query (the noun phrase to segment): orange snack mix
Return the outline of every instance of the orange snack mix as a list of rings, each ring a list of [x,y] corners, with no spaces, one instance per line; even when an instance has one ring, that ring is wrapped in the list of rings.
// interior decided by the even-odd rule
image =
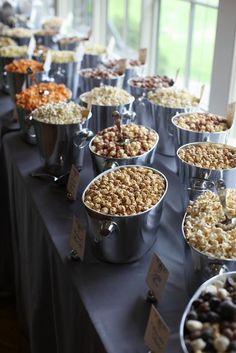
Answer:
[[[48,103],[55,103],[64,102],[68,101],[71,97],[71,92],[64,84],[48,83],[38,83],[24,90],[20,93],[16,95],[16,105],[26,110],[31,111],[39,107]]]
[[[39,62],[35,60],[27,59],[22,59],[18,60],[15,60],[9,64],[5,66],[5,70],[8,72],[14,72],[18,73],[27,74],[35,73],[44,71],[44,68],[43,63]]]

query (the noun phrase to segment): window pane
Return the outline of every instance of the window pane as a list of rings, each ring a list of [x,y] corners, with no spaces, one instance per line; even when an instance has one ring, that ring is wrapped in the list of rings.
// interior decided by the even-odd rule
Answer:
[[[210,86],[212,68],[214,49],[216,27],[217,17],[217,10],[212,8],[196,5],[195,12],[195,17],[193,34],[192,57],[191,63],[190,82],[190,88],[194,89],[198,84],[198,88],[202,84],[206,84],[206,91],[204,95],[205,104],[207,101],[207,92],[209,92]]]
[[[190,6],[188,2],[177,0],[165,0],[161,2],[160,36],[159,37],[159,46],[157,54],[157,70],[159,74],[165,74],[169,76],[174,77],[176,72],[179,67],[180,70],[179,79],[183,80],[184,76],[186,56],[186,52],[188,36],[188,21]]]
[[[141,6],[142,1],[140,0],[129,0],[129,13],[128,32],[128,36],[127,45],[131,48],[137,51],[139,48],[140,25],[141,19]]]
[[[219,1],[220,0],[196,0],[199,4],[200,3],[212,6],[218,7]],[[193,0],[191,0],[193,1],[195,0]]]
[[[124,45],[123,38],[124,33],[123,28],[124,28],[125,8],[125,1],[119,1],[119,6],[117,6],[117,1],[115,0],[109,0],[108,7],[108,40],[112,35],[115,37],[117,44],[120,49],[125,46]]]

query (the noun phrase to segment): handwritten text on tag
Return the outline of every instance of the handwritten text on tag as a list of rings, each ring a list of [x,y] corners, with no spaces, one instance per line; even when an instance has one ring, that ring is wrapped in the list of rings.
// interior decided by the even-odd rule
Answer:
[[[160,299],[166,284],[169,275],[169,271],[168,270],[157,255],[155,254],[154,254],[151,262],[147,276],[146,281],[150,289],[154,294],[155,297],[158,301]]]
[[[72,230],[70,238],[70,247],[74,250],[76,251],[76,255],[83,261],[85,249],[86,237],[86,233],[83,227],[82,227],[78,218],[74,217],[73,221]]]
[[[70,173],[67,185],[67,190],[69,199],[74,200],[76,200],[78,189],[80,178],[80,174],[78,170],[75,166],[76,165],[72,165],[70,172]]]
[[[154,306],[152,305],[146,330],[144,338],[146,343],[153,353],[163,353],[165,352],[169,337],[170,333],[168,326],[166,324]]]

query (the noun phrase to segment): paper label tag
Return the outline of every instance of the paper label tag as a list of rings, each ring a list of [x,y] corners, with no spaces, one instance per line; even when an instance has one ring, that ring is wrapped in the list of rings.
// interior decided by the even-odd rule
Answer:
[[[85,50],[84,47],[84,43],[82,42],[81,41],[76,50],[76,60],[77,62],[81,62],[83,59],[84,54]]]
[[[125,72],[127,64],[127,59],[120,59],[117,61],[116,70],[117,71],[123,73]]]
[[[174,83],[175,84],[178,78],[180,70],[180,68],[178,68],[176,72]]]
[[[152,304],[151,308],[148,322],[144,338],[148,346],[153,353],[163,353],[165,352],[169,337],[170,333],[170,331],[168,327],[154,306]]]
[[[227,119],[229,126],[232,126],[234,119],[236,107],[236,102],[231,102],[233,103],[228,104],[227,109]]]
[[[201,87],[199,101],[200,102],[203,96],[205,88],[205,84],[204,83]]]
[[[74,217],[73,220],[72,229],[69,243],[71,248],[76,251],[76,254],[83,262],[85,249],[86,238],[86,234],[85,230],[81,225],[79,219],[76,217]]]
[[[139,62],[140,60],[142,64],[145,64],[147,55],[147,48],[140,48],[139,51],[139,58],[138,56]]]
[[[150,289],[154,294],[155,298],[159,301],[163,292],[169,275],[169,271],[168,270],[157,255],[155,254],[154,254],[151,262],[147,276],[146,281]]]
[[[49,50],[48,49],[46,56],[46,58],[44,64],[44,70],[47,72],[50,70],[52,59],[51,51]]]
[[[29,42],[29,43],[28,47],[27,52],[29,59],[31,59],[33,55],[33,53],[35,49],[36,45],[36,41],[34,37],[35,36],[32,36]]]
[[[70,172],[70,173],[67,185],[67,190],[69,195],[67,196],[72,200],[76,200],[77,196],[77,194],[80,178],[80,174],[78,170],[75,166],[76,165],[72,165]]]
[[[87,37],[88,40],[91,39],[92,35],[92,31],[91,28],[88,32]]]
[[[107,52],[108,54],[112,54],[114,50],[115,44],[115,39],[113,35],[110,39],[110,40],[107,47]]]

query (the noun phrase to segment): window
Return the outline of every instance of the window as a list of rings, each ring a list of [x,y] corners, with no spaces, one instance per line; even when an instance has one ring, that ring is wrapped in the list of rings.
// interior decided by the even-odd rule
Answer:
[[[175,77],[176,70],[180,68],[177,84],[188,88],[194,93],[200,95],[201,85],[205,84],[203,103],[205,108],[207,108],[209,100],[210,87],[216,29],[218,8],[218,0],[201,1],[187,0],[159,0],[160,14],[157,43],[156,66],[156,71],[161,74],[166,74]]]

